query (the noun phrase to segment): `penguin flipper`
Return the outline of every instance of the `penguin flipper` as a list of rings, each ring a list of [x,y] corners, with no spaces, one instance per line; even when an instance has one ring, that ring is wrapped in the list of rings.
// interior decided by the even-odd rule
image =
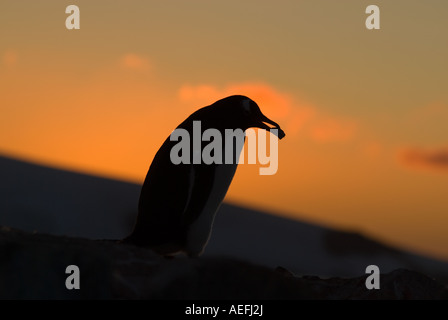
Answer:
[[[217,166],[213,164],[209,165],[201,164],[199,165],[192,165],[192,168],[191,168],[193,176],[192,178],[193,186],[188,198],[187,205],[183,214],[182,220],[184,225],[188,227],[198,219],[202,212],[210,196],[208,196],[212,189],[215,181],[215,166]]]

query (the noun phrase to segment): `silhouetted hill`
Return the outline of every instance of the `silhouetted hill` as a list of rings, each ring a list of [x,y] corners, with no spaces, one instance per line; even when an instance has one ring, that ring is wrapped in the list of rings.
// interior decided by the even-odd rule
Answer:
[[[5,157],[0,157],[0,225],[10,226],[28,231],[37,231],[45,233],[92,238],[120,238],[125,236],[132,228],[137,209],[140,186],[134,184],[72,172],[47,167]]]
[[[217,215],[211,239],[202,258],[227,257],[270,268],[283,267],[297,275],[309,275],[351,277],[363,275],[368,265],[377,265],[383,274],[401,268],[418,271],[448,284],[448,263],[411,253],[386,245],[355,232],[349,233],[331,229],[229,204],[223,204]],[[95,239],[121,239],[131,231],[136,217],[136,210],[140,189],[139,185],[50,168],[5,157],[0,157],[0,225],[7,226],[31,232]]]
[[[4,227],[0,227],[0,290],[0,299],[174,299],[193,300],[223,299],[227,300],[254,299],[448,299],[448,288],[418,272],[402,269],[380,275],[380,289],[367,289],[366,284],[366,275],[350,278],[336,278],[324,279],[313,276],[295,276],[283,268],[272,269],[232,258],[214,257],[165,259],[149,250],[133,246],[120,244],[113,242],[28,233]],[[79,268],[79,289],[67,290],[66,281],[72,272],[65,273],[66,267],[74,265]]]

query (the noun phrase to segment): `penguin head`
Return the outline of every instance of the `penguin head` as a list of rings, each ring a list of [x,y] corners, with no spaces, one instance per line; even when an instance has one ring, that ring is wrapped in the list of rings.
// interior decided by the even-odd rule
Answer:
[[[271,132],[281,139],[285,136],[285,132],[280,128],[279,124],[268,118],[262,113],[256,102],[246,96],[238,95],[234,95],[221,99],[213,104],[214,108],[221,108],[225,109],[225,113],[231,115],[233,123],[236,123],[238,127],[244,130],[252,127],[264,129],[270,132],[273,128],[278,130]]]

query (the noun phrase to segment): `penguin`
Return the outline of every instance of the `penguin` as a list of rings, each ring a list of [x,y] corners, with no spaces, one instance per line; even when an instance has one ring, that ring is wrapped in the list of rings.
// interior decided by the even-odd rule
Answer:
[[[202,254],[210,237],[215,215],[225,196],[236,171],[241,150],[244,144],[245,135],[241,135],[239,143],[234,144],[231,157],[235,161],[224,161],[226,148],[224,139],[221,140],[223,161],[207,164],[203,162],[198,163],[193,160],[194,152],[199,152],[191,147],[189,155],[191,162],[174,164],[171,157],[171,150],[178,142],[168,137],[157,152],[150,166],[141,189],[138,207],[138,216],[132,233],[121,242],[149,248],[166,257],[171,257],[179,253],[183,253],[190,257],[197,257]],[[267,130],[276,129],[277,136],[280,140],[286,135],[277,123],[266,117],[254,101],[244,95],[233,95],[217,101],[194,112],[175,129],[185,129],[193,138],[194,122],[200,121],[201,133],[208,129],[214,129],[219,131],[224,138],[226,129],[241,129],[243,133],[248,128],[259,128]],[[199,153],[207,143],[201,140]]]

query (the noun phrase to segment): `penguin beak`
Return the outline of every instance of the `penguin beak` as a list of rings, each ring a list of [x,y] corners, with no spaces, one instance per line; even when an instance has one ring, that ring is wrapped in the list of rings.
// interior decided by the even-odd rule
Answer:
[[[262,114],[260,118],[258,123],[257,123],[256,127],[263,129],[264,129],[270,132],[273,129],[277,129],[277,131],[276,131],[271,132],[279,138],[277,139],[283,139],[281,138],[285,137],[285,133],[280,127],[277,123],[271,120]],[[273,126],[273,127],[268,126],[267,124],[269,124]]]

